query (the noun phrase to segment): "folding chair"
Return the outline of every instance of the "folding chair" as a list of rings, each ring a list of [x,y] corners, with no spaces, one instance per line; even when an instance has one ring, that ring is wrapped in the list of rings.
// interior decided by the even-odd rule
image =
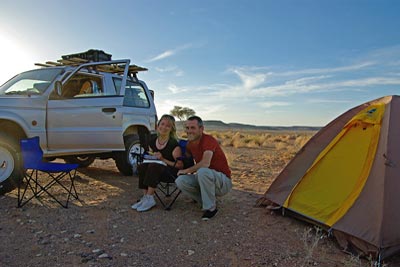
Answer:
[[[71,197],[79,200],[77,192],[74,184],[74,180],[78,164],[56,163],[43,161],[43,153],[39,143],[39,137],[32,137],[34,138],[22,139],[20,142],[24,173],[23,179],[18,183],[18,207],[22,207],[32,199],[35,198],[39,199],[42,194],[45,193],[52,198],[64,208],[68,208],[68,204]],[[55,185],[59,185],[63,191],[67,192],[67,198],[65,204],[61,202],[50,189]]]
[[[181,193],[181,190],[176,186],[175,181],[177,177],[175,174],[168,172],[161,179],[160,183],[159,183],[155,192],[155,195],[164,208],[166,210],[170,210],[172,206]],[[184,168],[188,168],[194,164],[192,158],[187,158],[185,155],[186,150],[187,140],[179,139],[179,145],[182,151],[182,156],[175,161],[175,165],[178,160],[183,160]],[[158,191],[164,195],[164,199],[159,195]],[[168,202],[165,200],[172,197],[172,199]]]

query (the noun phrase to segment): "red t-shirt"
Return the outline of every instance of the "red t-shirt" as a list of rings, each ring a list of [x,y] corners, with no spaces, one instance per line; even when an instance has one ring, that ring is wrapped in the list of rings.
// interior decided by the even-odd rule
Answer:
[[[203,133],[199,141],[193,142],[189,141],[187,145],[187,152],[192,155],[192,156],[196,162],[200,162],[202,159],[204,151],[212,151],[213,153],[209,168],[223,173],[230,178],[231,176],[231,171],[228,164],[226,157],[223,151],[219,145],[217,140],[211,136]]]

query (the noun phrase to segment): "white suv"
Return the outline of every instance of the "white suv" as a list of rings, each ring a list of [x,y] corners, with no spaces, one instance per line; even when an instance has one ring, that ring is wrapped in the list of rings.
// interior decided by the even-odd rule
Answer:
[[[13,189],[22,177],[22,168],[19,144],[20,139],[28,137],[39,136],[44,155],[47,159],[63,158],[66,162],[79,163],[81,167],[87,167],[97,158],[113,158],[119,171],[125,175],[131,175],[134,171],[132,166],[136,166],[135,158],[130,154],[141,149],[140,145],[155,130],[157,119],[156,110],[153,99],[153,92],[148,89],[145,83],[137,78],[137,73],[148,69],[129,64],[131,60],[111,60],[111,56],[104,61],[101,56],[110,56],[99,50],[90,50],[84,53],[64,56],[56,62],[47,62],[43,64],[37,64],[40,68],[18,74],[0,87],[0,193],[5,193]]]

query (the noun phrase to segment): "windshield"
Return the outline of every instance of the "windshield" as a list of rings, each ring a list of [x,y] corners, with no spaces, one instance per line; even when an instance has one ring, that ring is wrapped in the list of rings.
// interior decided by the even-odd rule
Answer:
[[[45,91],[55,78],[57,76],[61,73],[62,69],[60,68],[43,68],[29,71],[19,74],[4,84],[0,88],[0,95],[31,95],[35,94],[40,95]]]

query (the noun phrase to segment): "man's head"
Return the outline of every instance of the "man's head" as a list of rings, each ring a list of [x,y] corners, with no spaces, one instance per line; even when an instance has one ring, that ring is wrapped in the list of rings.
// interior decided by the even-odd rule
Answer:
[[[201,118],[197,116],[192,116],[188,118],[186,122],[186,129],[187,137],[189,141],[195,141],[201,138],[204,129],[203,124],[203,122]]]

